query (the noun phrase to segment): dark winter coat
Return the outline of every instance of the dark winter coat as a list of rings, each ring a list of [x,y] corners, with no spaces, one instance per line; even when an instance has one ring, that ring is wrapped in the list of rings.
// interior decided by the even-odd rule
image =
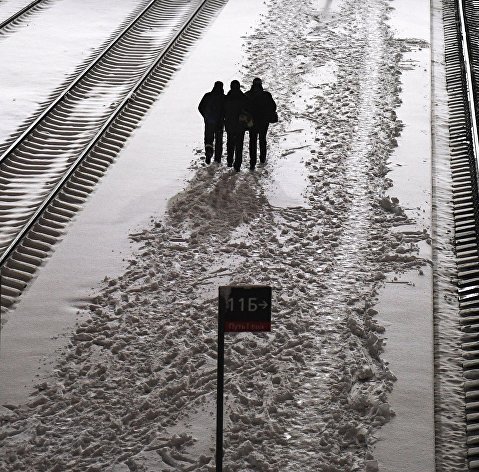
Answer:
[[[207,124],[213,124],[222,125],[224,118],[224,105],[225,97],[223,89],[213,88],[212,91],[205,94],[199,104],[198,109]]]
[[[227,133],[234,133],[239,131],[244,130],[244,125],[240,122],[239,117],[242,112],[248,110],[248,101],[246,95],[239,89],[231,89],[227,94],[225,98],[225,127]]]
[[[261,85],[254,85],[245,95],[247,96],[249,109],[253,116],[254,128],[259,128],[269,123],[272,116],[276,109],[276,104],[271,94],[263,89]]]

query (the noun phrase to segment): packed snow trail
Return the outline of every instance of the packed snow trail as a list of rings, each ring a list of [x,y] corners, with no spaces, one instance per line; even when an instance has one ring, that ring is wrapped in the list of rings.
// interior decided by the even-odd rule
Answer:
[[[281,123],[271,129],[270,161],[264,169],[236,174],[225,167],[205,166],[197,160],[192,164],[192,178],[183,191],[171,201],[165,218],[131,237],[143,246],[119,279],[107,279],[89,308],[90,319],[80,324],[59,359],[53,377],[39,384],[28,405],[9,405],[2,415],[0,468],[7,470],[109,470],[214,471],[217,287],[224,284],[255,283],[273,286],[273,330],[268,335],[239,334],[226,337],[225,471],[256,471],[269,472],[378,470],[372,454],[374,432],[394,414],[386,401],[395,377],[380,356],[384,329],[375,320],[375,295],[387,274],[419,267],[426,262],[417,257],[417,241],[428,238],[427,233],[403,230],[409,222],[396,199],[388,197],[387,161],[401,128],[394,111],[399,101],[399,64],[403,43],[393,38],[387,24],[389,0],[343,1],[336,11],[317,9],[314,1],[295,3],[282,0],[271,0],[261,26],[246,40],[249,63],[245,64],[243,84],[260,75],[279,104]],[[285,160],[302,162],[309,182],[302,207],[274,206],[268,200],[268,187],[275,165]],[[308,148],[291,149],[298,138],[298,123]],[[323,80],[323,69],[330,71],[330,80]]]

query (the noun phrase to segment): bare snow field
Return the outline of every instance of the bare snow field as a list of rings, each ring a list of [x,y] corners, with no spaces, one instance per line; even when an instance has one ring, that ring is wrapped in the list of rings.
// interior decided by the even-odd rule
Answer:
[[[429,2],[404,0],[307,0],[301,3],[284,0],[230,0],[137,130],[30,288],[11,312],[0,336],[0,471],[214,471],[217,286],[228,284],[265,284],[273,286],[273,326],[271,334],[234,334],[226,338],[225,472],[273,472],[434,471],[432,298]],[[215,80],[239,78],[245,89],[259,75],[278,103],[280,122],[270,127],[270,154],[266,166],[234,173],[224,165],[205,166],[202,156],[202,123],[195,106]],[[411,3],[421,12],[411,27]]]
[[[103,44],[107,42],[123,28],[123,24],[133,12],[140,9],[148,1],[121,0],[121,2],[109,0],[96,1],[92,0],[63,0],[43,2],[27,20],[18,20],[19,25],[11,26],[0,34],[0,54],[2,65],[0,72],[0,82],[1,86],[0,105],[2,116],[0,123],[0,151],[5,150],[12,137],[17,136],[19,125],[31,121],[31,117],[37,114],[73,80],[95,57]],[[7,19],[16,11],[27,5],[29,1],[5,0],[0,2],[0,21]]]

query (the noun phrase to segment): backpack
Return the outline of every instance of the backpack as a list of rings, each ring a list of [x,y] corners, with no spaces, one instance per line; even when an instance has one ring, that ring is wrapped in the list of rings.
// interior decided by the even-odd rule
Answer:
[[[254,126],[253,117],[251,113],[246,110],[242,110],[239,115],[239,121],[243,126],[244,128],[249,129],[253,127]]]
[[[277,112],[276,111],[272,111],[269,117],[269,123],[277,123],[279,121]]]

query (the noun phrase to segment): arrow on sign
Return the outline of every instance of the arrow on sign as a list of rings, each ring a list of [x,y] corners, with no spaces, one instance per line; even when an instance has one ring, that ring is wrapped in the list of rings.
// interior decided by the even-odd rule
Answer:
[[[261,301],[263,302],[259,303],[259,307],[260,305],[263,309],[267,307],[268,305],[269,304],[265,301]]]

